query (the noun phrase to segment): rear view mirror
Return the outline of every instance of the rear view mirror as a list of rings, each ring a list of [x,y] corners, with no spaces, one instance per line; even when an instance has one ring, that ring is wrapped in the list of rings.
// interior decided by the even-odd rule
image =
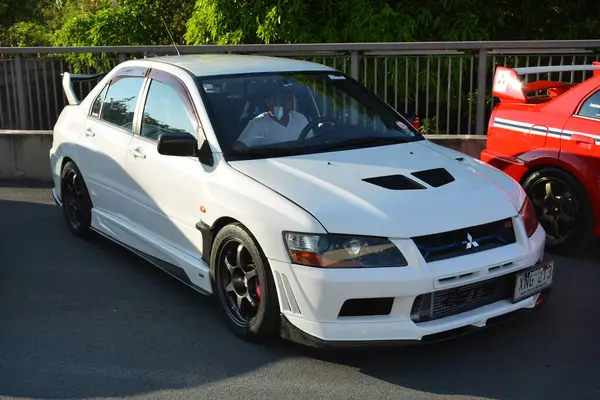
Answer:
[[[189,157],[190,156],[196,156],[198,151],[196,138],[191,134],[184,132],[165,132],[160,135],[158,139],[157,148],[158,153],[164,155]]]

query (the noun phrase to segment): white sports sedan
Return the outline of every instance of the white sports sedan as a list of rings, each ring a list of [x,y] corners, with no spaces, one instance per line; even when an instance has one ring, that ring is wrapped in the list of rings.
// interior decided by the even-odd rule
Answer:
[[[488,324],[542,305],[553,283],[554,262],[544,258],[545,234],[522,187],[509,176],[471,157],[427,141],[403,116],[352,78],[328,66],[290,59],[239,55],[184,55],[131,60],[120,64],[103,77],[83,100],[77,99],[71,82],[88,77],[64,73],[63,84],[69,102],[55,126],[50,158],[54,182],[53,194],[73,235],[84,238],[94,231],[129,249],[203,294],[218,296],[227,325],[240,337],[256,340],[279,336],[308,345],[363,344],[434,340]]]

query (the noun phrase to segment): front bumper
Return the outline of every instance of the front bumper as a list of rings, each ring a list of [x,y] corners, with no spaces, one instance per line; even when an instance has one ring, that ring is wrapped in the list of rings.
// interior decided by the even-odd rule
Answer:
[[[424,294],[508,276],[538,263],[544,257],[545,231],[539,226],[537,231],[531,237],[506,246],[470,255],[427,264],[414,253],[408,243],[397,243],[409,261],[409,267],[344,270],[331,270],[305,267],[271,260],[282,312],[282,337],[298,342],[314,345],[337,344],[345,345],[423,342],[455,334],[473,328],[480,328],[523,310],[534,310],[548,294],[547,290],[514,303],[510,298],[501,299],[460,313],[422,322],[415,322],[413,305],[418,296]],[[391,306],[383,312],[348,316],[340,315],[346,301],[390,297]]]
[[[547,288],[535,296],[535,306],[522,308],[512,312],[493,317],[487,320],[485,326],[471,325],[463,326],[449,330],[423,336],[420,340],[406,339],[384,340],[360,340],[356,341],[344,340],[325,340],[311,335],[301,330],[289,321],[285,315],[281,313],[280,327],[280,333],[282,338],[306,346],[316,348],[332,348],[341,347],[345,348],[378,347],[433,344],[456,338],[481,331],[518,318],[524,317],[534,312],[545,304],[551,294],[552,288]]]

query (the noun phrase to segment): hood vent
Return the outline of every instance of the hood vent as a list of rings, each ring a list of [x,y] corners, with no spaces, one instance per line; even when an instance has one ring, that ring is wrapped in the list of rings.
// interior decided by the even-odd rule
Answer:
[[[412,175],[424,182],[434,187],[439,187],[445,185],[454,181],[455,179],[446,169],[442,168],[436,168],[417,172],[413,172]]]
[[[403,175],[390,175],[386,176],[383,176],[363,179],[363,181],[391,190],[406,190],[425,189],[425,187],[418,183]]]

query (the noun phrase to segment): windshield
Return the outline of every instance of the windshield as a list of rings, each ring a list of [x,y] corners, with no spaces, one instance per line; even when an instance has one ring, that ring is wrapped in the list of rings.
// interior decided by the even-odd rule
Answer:
[[[229,160],[250,159],[316,153],[409,142],[425,139],[410,123],[373,93],[356,81],[340,73],[328,71],[313,72],[294,72],[221,76],[198,79],[200,90],[224,155]]]

